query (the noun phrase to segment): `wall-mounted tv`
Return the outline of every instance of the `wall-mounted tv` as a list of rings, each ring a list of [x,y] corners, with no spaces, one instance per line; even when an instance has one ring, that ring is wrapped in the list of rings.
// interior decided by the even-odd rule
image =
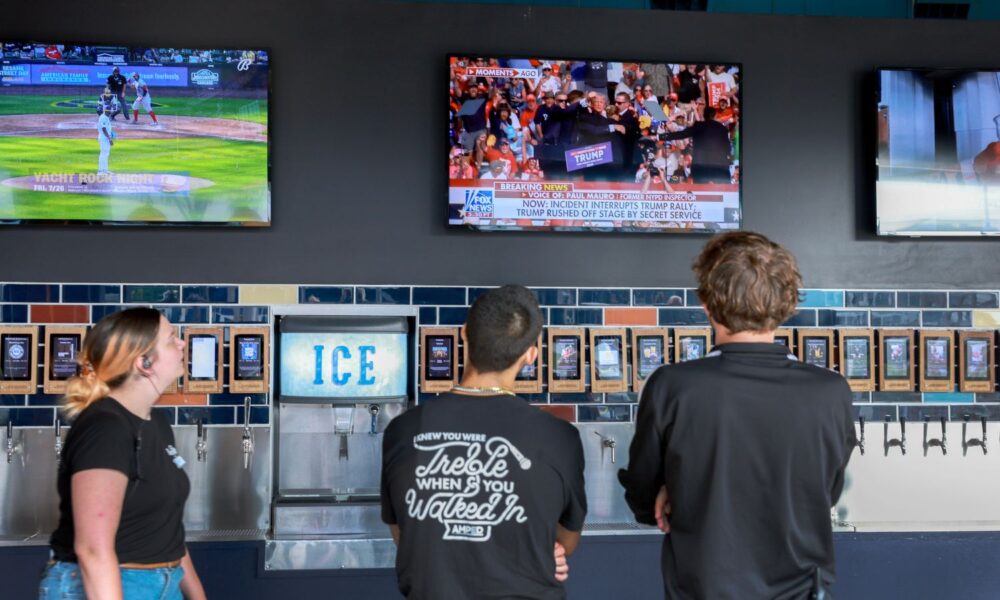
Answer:
[[[907,236],[976,236],[1000,234],[1000,70],[936,69],[880,69],[878,75],[877,180],[876,184],[877,230],[880,235]]]
[[[741,221],[741,67],[737,64],[687,64],[617,60],[577,60],[554,57],[495,57],[475,55],[449,55],[448,224],[486,230],[700,232],[739,228]]]
[[[269,58],[266,50],[233,50],[40,43],[0,41],[0,223],[58,222],[99,222],[119,224],[163,223],[261,226],[270,224],[270,199],[268,127]]]

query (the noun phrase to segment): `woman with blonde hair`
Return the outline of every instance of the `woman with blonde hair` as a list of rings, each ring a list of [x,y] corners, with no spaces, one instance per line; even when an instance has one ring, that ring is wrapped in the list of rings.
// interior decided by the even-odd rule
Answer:
[[[82,375],[69,381],[63,409],[73,422],[63,448],[57,486],[60,499],[60,522],[50,541],[52,557],[41,579],[39,600],[62,598],[179,600],[182,596],[195,600],[205,599],[205,594],[184,542],[183,508],[191,487],[167,419],[152,409],[162,392],[183,373],[183,345],[168,320],[152,308],[133,308],[105,316],[88,334],[78,358]]]

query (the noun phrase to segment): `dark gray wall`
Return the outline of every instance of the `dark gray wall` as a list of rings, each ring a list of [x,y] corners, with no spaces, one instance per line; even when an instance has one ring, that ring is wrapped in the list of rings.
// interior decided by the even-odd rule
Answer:
[[[875,239],[871,160],[873,69],[877,66],[999,66],[995,53],[996,23],[756,16],[475,5],[350,2],[176,1],[154,9],[123,2],[102,4],[55,0],[47,3],[6,3],[0,23],[0,38],[108,42],[170,46],[270,47],[273,61],[272,120],[273,227],[266,229],[232,230],[179,228],[17,227],[0,229],[2,281],[54,281],[494,284],[659,286],[691,284],[690,263],[705,238],[616,234],[485,234],[445,228],[445,55],[450,52],[742,62],[744,67],[743,173],[745,227],[767,233],[797,253],[808,287],[997,287],[1000,270],[992,241],[889,240]]]

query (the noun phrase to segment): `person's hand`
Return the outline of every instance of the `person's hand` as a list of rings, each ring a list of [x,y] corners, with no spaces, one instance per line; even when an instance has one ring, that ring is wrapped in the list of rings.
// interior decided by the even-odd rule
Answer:
[[[568,579],[569,567],[566,558],[565,548],[558,542],[555,542],[554,547],[554,554],[556,566],[555,574],[555,578],[559,583],[564,582]]]
[[[615,130],[620,133],[624,134],[626,130],[624,125],[614,125]]]
[[[661,486],[656,498],[654,506],[654,511],[658,528],[664,533],[670,533],[670,528],[669,519],[672,513],[672,509],[665,486]]]

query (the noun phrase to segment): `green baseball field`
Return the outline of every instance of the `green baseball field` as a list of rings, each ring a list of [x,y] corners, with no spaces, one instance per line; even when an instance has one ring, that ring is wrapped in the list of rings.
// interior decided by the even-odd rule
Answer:
[[[96,93],[91,96],[0,95],[0,221],[32,219],[137,222],[239,223],[263,225],[270,221],[266,100],[257,99],[171,97],[154,93],[151,100],[160,125],[154,125],[148,114],[140,108],[138,124],[126,123],[122,114],[112,122],[116,138],[108,160],[109,173],[98,174],[100,147],[97,137]],[[131,97],[126,100],[131,114]]]

